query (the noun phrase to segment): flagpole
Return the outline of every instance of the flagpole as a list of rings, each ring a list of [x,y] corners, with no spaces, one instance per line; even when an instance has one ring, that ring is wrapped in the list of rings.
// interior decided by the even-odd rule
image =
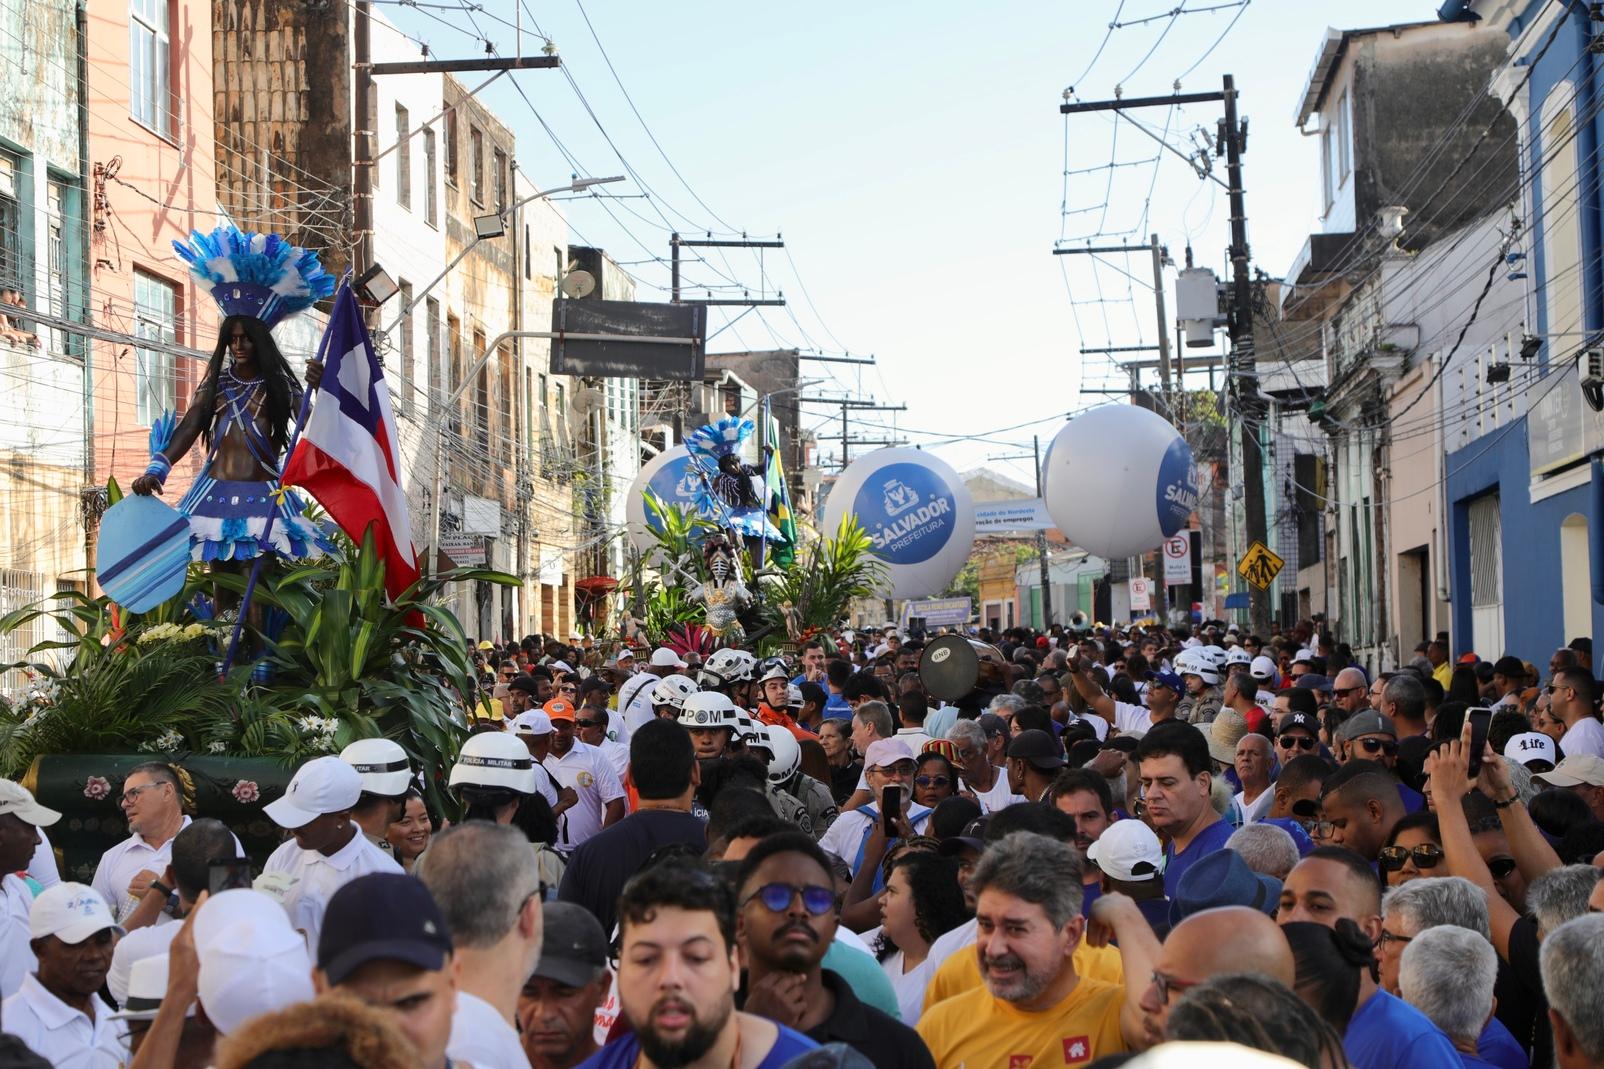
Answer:
[[[266,560],[272,554],[270,536],[281,506],[280,502],[275,501],[270,493],[267,499],[274,504],[269,510],[259,542],[259,551],[253,561],[246,588],[242,597],[226,654],[219,671],[219,682],[225,680],[236,656],[248,610]],[[286,460],[292,455],[309,415],[315,389],[309,387],[303,394],[297,419],[285,451]],[[319,364],[323,364],[329,342],[329,333],[326,328],[316,358]],[[337,292],[333,303],[338,304],[341,294]],[[278,489],[284,490],[281,482]]]
[[[754,572],[754,585],[756,585],[756,573],[763,569],[766,558],[769,503],[768,470],[768,446],[770,399],[766,394],[762,400],[760,411],[759,458],[763,473],[762,524],[760,531],[760,540]]]

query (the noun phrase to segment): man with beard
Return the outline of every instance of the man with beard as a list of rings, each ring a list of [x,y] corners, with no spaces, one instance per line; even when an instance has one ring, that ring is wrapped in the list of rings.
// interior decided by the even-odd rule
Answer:
[[[896,1018],[863,1003],[839,973],[822,968],[822,960],[835,938],[838,921],[831,869],[824,854],[806,833],[786,832],[761,839],[744,857],[736,883],[739,892],[738,935],[747,965],[744,1009],[798,1030],[819,1043],[847,1043],[876,1066],[906,1069],[935,1069],[929,1053],[916,1033]]]
[[[588,1069],[774,1069],[818,1045],[800,1033],[762,1017],[734,1010],[734,999],[740,984],[734,896],[728,884],[701,866],[670,861],[641,872],[626,885],[619,899],[618,994],[622,1012],[633,1033],[610,1043],[582,1065]]]
[[[1112,792],[1107,780],[1098,773],[1086,768],[1073,768],[1062,771],[1053,782],[1044,800],[1075,821],[1074,845],[1082,857],[1084,895],[1082,914],[1088,916],[1091,904],[1101,892],[1102,873],[1088,858],[1088,851],[1115,819]]]
[[[1142,1036],[1140,1014],[1127,1011],[1122,986],[1079,976],[1072,958],[1084,931],[1079,857],[1070,846],[1041,835],[1020,832],[986,849],[969,879],[976,898],[976,955],[983,985],[928,1008],[917,1026],[938,1066],[1011,1066],[1085,1065],[1102,1056],[1126,1050]]]

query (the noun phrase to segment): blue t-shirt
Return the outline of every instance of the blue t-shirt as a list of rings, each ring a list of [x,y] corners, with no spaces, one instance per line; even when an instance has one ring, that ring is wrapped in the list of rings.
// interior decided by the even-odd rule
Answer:
[[[842,696],[835,694],[830,694],[823,709],[823,716],[830,718],[850,719],[852,715],[852,708]]]
[[[1477,1056],[1499,1069],[1529,1069],[1530,1058],[1510,1031],[1497,1017],[1492,1017],[1487,1023],[1477,1040]]]
[[[1443,1032],[1414,1007],[1382,990],[1378,990],[1355,1013],[1349,1023],[1344,1041],[1344,1049],[1354,1069],[1416,1069],[1439,1066],[1451,1067],[1460,1064],[1461,1056]]]
[[[1315,846],[1302,824],[1292,818],[1263,818],[1258,822],[1278,827],[1288,832],[1297,847],[1300,857],[1306,857],[1314,850]]]
[[[606,1045],[581,1064],[579,1069],[633,1069],[640,1052],[638,1038],[632,1033]],[[759,1064],[758,1069],[778,1069],[797,1055],[817,1048],[818,1044],[806,1036],[783,1025],[776,1024],[779,1034],[771,1050]]]
[[[1224,848],[1226,842],[1235,830],[1227,820],[1219,819],[1202,830],[1184,850],[1175,854],[1173,841],[1166,845],[1164,850],[1165,862],[1164,880],[1166,897],[1173,899],[1176,895],[1180,879],[1189,868],[1207,855]]]
[[[1397,787],[1400,798],[1403,803],[1406,814],[1419,811],[1425,807],[1424,797],[1418,792],[1400,782]]]

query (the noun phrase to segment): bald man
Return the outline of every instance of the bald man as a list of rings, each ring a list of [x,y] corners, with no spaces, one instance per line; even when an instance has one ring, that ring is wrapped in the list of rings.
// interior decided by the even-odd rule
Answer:
[[[1325,779],[1320,796],[1320,822],[1316,827],[1316,839],[1326,845],[1346,848],[1373,862],[1390,835],[1394,826],[1407,812],[1398,790],[1398,780],[1383,766],[1371,761],[1352,760]]]
[[[1364,709],[1369,708],[1369,682],[1361,669],[1351,666],[1341,670],[1333,681],[1332,692],[1332,705],[1342,710],[1344,719]]]
[[[1162,944],[1149,983],[1144,991],[1134,977],[1126,992],[1140,991],[1139,1004],[1146,1047],[1162,1043],[1170,1008],[1181,991],[1219,975],[1234,973],[1261,973],[1286,985],[1290,990],[1295,982],[1295,961],[1289,945],[1276,922],[1263,913],[1247,907],[1231,906],[1203,911],[1189,916],[1171,931]]]

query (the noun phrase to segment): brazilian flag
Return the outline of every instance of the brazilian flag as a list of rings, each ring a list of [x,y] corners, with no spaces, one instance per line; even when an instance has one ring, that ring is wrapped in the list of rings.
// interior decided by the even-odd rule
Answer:
[[[768,550],[772,564],[781,568],[789,568],[796,558],[797,528],[791,505],[791,498],[782,463],[777,423],[769,416],[768,440],[775,444],[765,471],[765,484],[768,518],[784,537],[783,542],[772,544]]]

